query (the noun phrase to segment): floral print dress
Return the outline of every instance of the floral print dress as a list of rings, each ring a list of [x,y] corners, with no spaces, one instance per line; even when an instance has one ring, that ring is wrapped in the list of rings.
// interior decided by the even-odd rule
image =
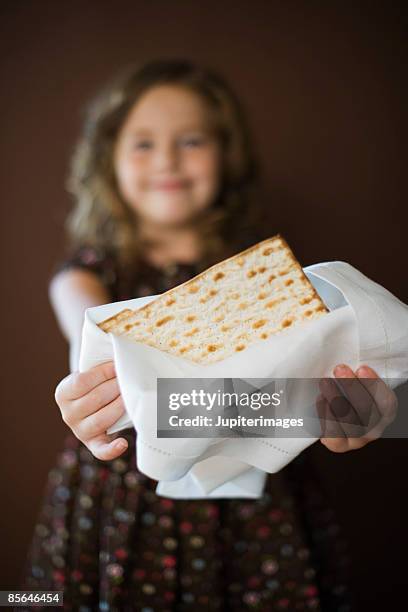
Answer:
[[[106,462],[96,459],[73,434],[69,434],[49,476],[23,575],[21,588],[28,590],[64,590],[64,609],[79,612],[107,611],[115,612],[262,611],[305,611],[350,612],[352,608],[346,580],[348,557],[332,511],[328,506],[305,451],[279,473],[268,475],[262,498],[255,500],[239,498],[176,500],[155,495],[157,483],[138,470],[135,449],[136,431],[129,429],[121,433],[130,442],[127,452],[118,459]],[[160,293],[189,279],[200,271],[195,266],[182,264],[161,271],[146,263],[137,279],[119,273],[114,258],[96,249],[83,247],[65,260],[58,268],[79,267],[95,272],[109,290],[112,301],[122,300]]]

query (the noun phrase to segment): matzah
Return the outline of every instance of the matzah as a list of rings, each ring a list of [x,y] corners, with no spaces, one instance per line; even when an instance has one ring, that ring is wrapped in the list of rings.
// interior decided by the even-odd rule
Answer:
[[[137,310],[126,309],[99,324],[102,330],[126,337],[200,364],[214,363],[246,349],[249,345],[263,341],[273,335],[322,316],[329,311],[308,279],[287,243],[282,236],[276,235],[214,265],[188,281],[167,291],[151,302]]]

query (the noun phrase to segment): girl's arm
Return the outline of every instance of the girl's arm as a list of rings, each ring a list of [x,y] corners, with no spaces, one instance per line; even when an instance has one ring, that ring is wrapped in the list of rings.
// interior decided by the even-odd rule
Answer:
[[[49,298],[60,328],[70,347],[70,372],[76,371],[78,368],[82,329],[85,310],[90,307],[101,305],[110,302],[110,296],[107,290],[95,274],[86,270],[75,268],[61,271],[54,276],[49,285]]]
[[[61,411],[62,418],[78,439],[82,441],[97,458],[103,460],[112,460],[124,453],[127,447],[127,440],[123,438],[116,438],[117,434],[108,435],[105,431],[124,414],[124,407],[114,368],[113,362],[102,363],[87,371],[78,373],[78,365],[84,312],[86,308],[110,302],[110,294],[95,274],[86,270],[70,268],[57,273],[50,283],[49,290],[50,301],[63,334],[70,344],[70,362],[71,374],[64,378],[58,385],[55,392],[55,400]]]

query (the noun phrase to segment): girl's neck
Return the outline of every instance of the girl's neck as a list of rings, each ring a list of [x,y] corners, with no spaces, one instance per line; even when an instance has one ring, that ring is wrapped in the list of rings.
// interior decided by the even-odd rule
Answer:
[[[139,226],[140,237],[142,241],[145,258],[152,263],[159,266],[159,267],[174,263],[195,263],[199,261],[203,252],[203,245],[197,228],[191,225],[181,226],[162,226],[150,223],[144,223]]]

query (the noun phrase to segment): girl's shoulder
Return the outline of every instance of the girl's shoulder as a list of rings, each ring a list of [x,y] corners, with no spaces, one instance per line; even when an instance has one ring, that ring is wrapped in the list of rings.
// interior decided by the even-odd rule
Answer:
[[[64,256],[55,264],[52,270],[51,277],[62,271],[72,269],[83,269],[91,272],[95,274],[107,288],[111,290],[117,282],[118,270],[117,262],[113,253],[107,250],[93,246],[87,245],[83,245],[68,250]]]
[[[129,259],[128,263],[122,260],[118,253],[113,250],[89,245],[84,245],[76,248],[71,248],[53,267],[52,276],[62,271],[72,269],[81,269],[89,271],[96,275],[108,291],[112,301],[120,301],[138,297],[142,290],[142,295],[146,295],[147,286],[151,286],[150,293],[160,292],[160,275],[144,262]]]

